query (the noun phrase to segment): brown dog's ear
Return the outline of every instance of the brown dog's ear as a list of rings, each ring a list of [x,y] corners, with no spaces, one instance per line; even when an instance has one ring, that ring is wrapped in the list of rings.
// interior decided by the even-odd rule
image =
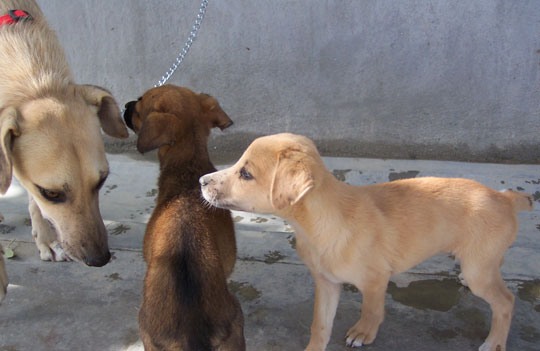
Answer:
[[[121,113],[115,100],[107,90],[96,86],[88,85],[81,85],[76,87],[87,103],[91,105],[97,106],[98,110],[97,114],[104,132],[109,135],[116,138],[127,138],[129,134],[126,127],[122,121]]]
[[[19,128],[17,122],[18,114],[16,108],[8,107],[1,112],[0,117],[0,193],[5,194],[11,184],[12,174],[12,145],[14,137],[20,136]]]
[[[207,120],[209,124],[209,128],[219,127],[222,131],[223,130],[231,126],[234,123],[222,109],[216,99],[209,95],[205,94],[200,94],[201,104],[203,115]]]
[[[314,187],[314,183],[312,174],[305,162],[306,154],[299,150],[290,149],[279,153],[278,159],[273,178],[271,188],[271,202],[273,207],[277,210],[281,210],[296,203]]]
[[[140,153],[144,153],[158,148],[164,145],[174,145],[178,136],[177,134],[181,127],[179,124],[183,122],[171,113],[151,112],[143,122],[138,133],[137,148]]]

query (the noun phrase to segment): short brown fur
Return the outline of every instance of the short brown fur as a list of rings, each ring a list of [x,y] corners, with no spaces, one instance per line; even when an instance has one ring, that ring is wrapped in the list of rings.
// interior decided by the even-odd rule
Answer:
[[[211,127],[227,128],[232,122],[213,97],[203,94],[197,94],[186,88],[167,85],[149,90],[136,102],[128,103],[125,119],[138,135],[137,149],[146,152],[157,148],[160,162],[159,190],[156,207],[148,224],[144,240],[144,255],[147,267],[144,285],[143,303],[139,313],[139,329],[146,350],[165,350],[200,351],[211,350],[230,351],[245,350],[243,331],[243,315],[238,301],[228,290],[226,278],[232,273],[236,255],[235,235],[230,211],[210,208],[203,201],[198,184],[199,177],[216,170],[209,159],[206,144]]]
[[[315,306],[310,342],[305,350],[320,351],[325,349],[330,337],[334,318],[343,282],[352,283],[363,293],[362,318],[346,333],[347,344],[354,346],[372,343],[384,316],[384,296],[390,276],[407,270],[430,256],[443,252],[453,253],[461,262],[463,275],[472,292],[488,302],[493,312],[491,330],[480,351],[504,350],[513,312],[514,296],[506,287],[499,270],[505,251],[516,238],[518,226],[517,211],[533,209],[532,196],[512,191],[497,192],[471,180],[427,177],[403,180],[369,186],[351,186],[336,179],[325,167],[312,141],[305,137],[286,133],[259,138],[253,142],[234,166],[205,176],[200,179],[204,197],[212,204],[222,208],[275,214],[287,220],[295,228],[298,253],[310,270],[315,282]]]

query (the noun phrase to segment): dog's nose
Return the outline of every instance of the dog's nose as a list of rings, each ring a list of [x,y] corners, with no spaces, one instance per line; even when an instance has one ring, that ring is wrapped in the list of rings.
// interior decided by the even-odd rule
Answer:
[[[204,187],[204,186],[208,185],[208,183],[206,179],[205,180],[205,176],[204,176],[200,178],[199,181],[200,185]]]
[[[90,266],[100,267],[106,265],[110,260],[111,256],[110,251],[106,250],[108,251],[103,255],[90,257],[86,257],[84,260],[87,265]]]

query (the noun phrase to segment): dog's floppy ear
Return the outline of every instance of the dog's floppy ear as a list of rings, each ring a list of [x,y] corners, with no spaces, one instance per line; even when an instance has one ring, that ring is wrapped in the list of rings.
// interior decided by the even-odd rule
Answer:
[[[205,94],[200,94],[199,96],[203,115],[207,120],[209,124],[209,128],[219,127],[222,131],[223,130],[231,126],[234,123],[222,109],[216,99],[209,95]]]
[[[109,135],[116,138],[127,138],[129,134],[126,127],[122,121],[121,113],[115,100],[107,90],[96,86],[88,85],[79,85],[78,89],[87,103],[91,105],[97,106],[98,110],[97,114],[104,132]]]
[[[0,117],[0,193],[5,194],[11,183],[12,175],[12,146],[13,138],[20,135],[19,127],[17,123],[18,113],[16,109],[12,107],[8,107],[1,112]]]
[[[296,203],[311,190],[314,186],[313,176],[304,159],[308,156],[302,151],[293,149],[289,149],[279,153],[277,162],[271,186],[271,202],[273,207],[277,210],[281,210]]]
[[[183,122],[171,113],[151,112],[145,119],[142,124],[138,133],[137,148],[140,153],[144,153],[158,148],[164,145],[174,145],[178,136],[178,131],[182,127],[178,125]]]

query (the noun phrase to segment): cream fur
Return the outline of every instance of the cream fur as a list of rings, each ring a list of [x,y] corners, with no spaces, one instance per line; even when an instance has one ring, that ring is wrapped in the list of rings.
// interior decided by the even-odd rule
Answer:
[[[347,332],[346,343],[353,346],[372,343],[384,315],[384,295],[390,276],[404,271],[433,255],[444,252],[452,253],[460,260],[464,277],[473,293],[481,297],[489,303],[493,311],[491,330],[480,351],[504,350],[512,316],[514,297],[505,286],[499,270],[505,251],[517,237],[518,222],[516,212],[520,210],[532,210],[533,203],[530,196],[511,191],[497,192],[471,180],[427,177],[366,186],[351,186],[337,180],[325,167],[313,143],[307,138],[291,134],[279,134],[255,140],[235,165],[227,169],[201,177],[202,192],[205,199],[215,206],[253,212],[272,213],[282,217],[295,227],[298,253],[310,270],[315,282],[315,308],[310,341],[306,350],[324,350],[329,340],[342,283],[353,283],[363,294],[362,318]],[[254,179],[242,179],[241,173],[249,172]]]
[[[100,128],[111,136],[123,138],[128,136],[117,105],[110,93],[102,88],[75,84],[63,50],[53,30],[49,28],[41,11],[34,0],[0,1],[0,15],[6,15],[10,9],[25,10],[33,17],[33,21],[21,21],[0,26],[0,192],[5,192],[10,185],[12,171],[29,194],[29,209],[33,225],[32,232],[43,260],[78,260],[90,265],[100,266],[106,263],[110,257],[107,241],[107,234],[99,210],[97,185],[109,173]],[[54,203],[44,197],[38,186],[47,190],[65,195],[67,201]],[[0,283],[8,283],[1,280],[5,275],[0,274]]]

